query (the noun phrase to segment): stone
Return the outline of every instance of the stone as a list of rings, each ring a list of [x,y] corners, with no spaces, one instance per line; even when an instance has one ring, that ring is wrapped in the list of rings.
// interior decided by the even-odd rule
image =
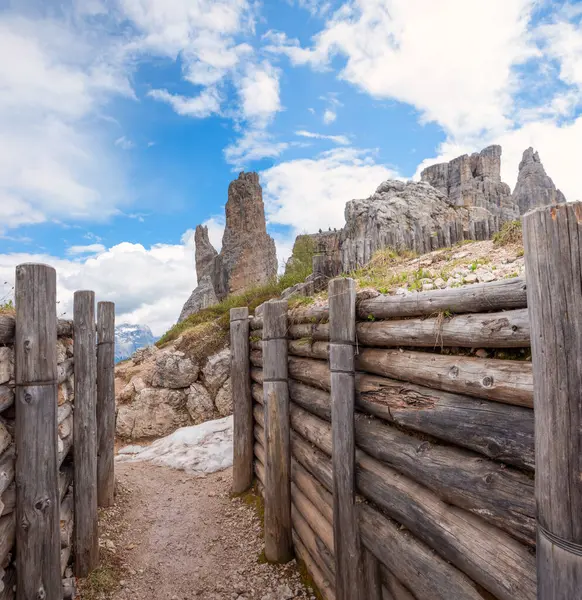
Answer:
[[[177,322],[182,322],[188,317],[199,312],[203,309],[214,305],[218,303],[218,299],[215,293],[211,277],[208,275],[204,275],[184,305]]]
[[[214,263],[218,253],[210,242],[208,234],[208,227],[201,225],[197,225],[195,232],[195,259],[197,278],[197,283],[200,284],[202,279],[206,277],[212,278],[214,271]]]
[[[217,410],[220,416],[223,417],[230,415],[233,411],[233,403],[231,385],[231,381],[229,377],[220,389],[216,395],[215,404]]]
[[[438,278],[434,280],[434,284],[437,288],[441,289],[446,287],[447,284],[446,283],[441,277]]]
[[[430,291],[434,289],[435,289],[435,287],[433,283],[424,283],[422,286],[422,291]]]
[[[479,281],[485,283],[490,282],[496,280],[495,276],[492,272],[485,269],[477,269],[476,274]]]
[[[229,347],[214,355],[208,358],[202,370],[201,379],[204,385],[212,398],[215,398],[218,391],[224,383],[230,377],[231,361],[231,355]]]
[[[6,346],[0,348],[0,385],[7,383],[14,377],[14,357],[13,348]]]
[[[189,423],[189,417],[186,408],[186,393],[181,390],[158,388],[145,388],[137,395],[132,403],[119,406],[117,414],[116,432],[119,437],[136,440],[145,438],[162,437]]]
[[[534,208],[559,203],[566,202],[566,199],[561,191],[556,188],[552,179],[547,175],[542,163],[537,152],[531,147],[524,151],[519,167],[517,183],[513,192],[513,200],[518,206],[521,215]]]
[[[241,172],[238,178],[230,183],[228,191],[228,200],[225,207],[226,222],[222,242],[221,253],[215,258],[213,280],[214,288],[219,301],[231,293],[237,293],[254,286],[263,284],[275,278],[277,274],[277,260],[274,240],[267,234],[263,198],[258,174],[254,172],[247,173]]]
[[[189,415],[194,424],[199,424],[203,422],[214,418],[215,414],[214,405],[207,389],[201,383],[193,383],[190,387],[187,393],[186,407]]]
[[[162,351],[157,354],[152,375],[152,387],[179,389],[188,387],[198,379],[199,368],[198,364],[182,352],[178,351],[171,352]]]
[[[470,273],[464,277],[464,283],[469,283],[467,284],[476,283],[478,280],[477,275],[474,273]]]

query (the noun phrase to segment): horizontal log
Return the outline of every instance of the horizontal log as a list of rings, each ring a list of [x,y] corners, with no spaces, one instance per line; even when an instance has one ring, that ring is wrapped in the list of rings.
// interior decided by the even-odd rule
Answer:
[[[254,430],[254,436],[256,441],[264,448],[265,444],[265,433],[263,427],[257,423],[255,423]]]
[[[258,442],[254,444],[254,455],[264,466],[265,462],[265,453],[264,446]]]
[[[291,473],[292,481],[317,508],[323,517],[327,520],[329,524],[333,524],[333,498],[331,493],[326,490],[324,486],[299,463],[292,457],[291,466]]]
[[[386,465],[358,450],[357,455],[358,472],[357,479],[359,492],[380,507],[390,516],[406,527],[419,539],[437,551],[445,559],[452,563],[500,600],[532,600],[535,596],[535,561],[527,548],[509,535],[463,509],[448,505],[431,491]],[[292,445],[294,457],[330,491],[332,481],[327,477],[321,477],[330,461],[326,459],[325,454],[317,454],[299,434],[292,432]],[[331,454],[331,435],[326,439],[322,434],[325,423],[320,420],[316,435],[307,440],[315,444],[319,443],[324,453]],[[304,427],[305,435],[311,435],[311,428]],[[310,420],[318,418],[311,415]]]
[[[0,413],[13,406],[14,402],[14,390],[13,386],[6,384],[4,385],[0,385]]]
[[[288,360],[288,371],[291,378],[316,388],[330,390],[330,372],[327,362],[306,358],[301,358],[290,356]]]
[[[295,531],[293,534],[293,541],[297,558],[301,561],[312,578],[315,585],[324,600],[335,600],[335,594],[332,580],[326,578],[322,571],[310,555],[307,549]]]
[[[360,318],[367,319],[370,315],[378,319],[430,315],[443,311],[448,311],[459,314],[527,308],[526,285],[524,278],[514,278],[501,280],[489,283],[475,284],[464,287],[407,294],[403,296],[392,296],[382,295],[369,299],[360,301],[357,306],[357,313]]]
[[[535,465],[534,444],[534,417],[531,409],[452,393],[382,377],[358,373],[356,377],[356,404],[358,409],[396,424],[478,452],[488,457],[532,471]],[[326,392],[317,391],[319,395],[317,404],[313,392],[306,393],[298,386],[294,395],[291,391],[292,399],[305,408],[324,418],[328,418],[325,413]],[[326,402],[329,408],[329,396]]]
[[[299,357],[312,358],[323,360],[327,360],[329,356],[329,342],[316,342],[306,339],[301,339],[297,340],[289,340],[288,345],[288,353]]]
[[[250,375],[251,373],[251,379],[256,382],[262,385],[263,381],[263,373],[262,368],[251,368]]]
[[[306,440],[299,434],[291,429],[291,441],[292,457],[324,486],[330,493],[332,490],[332,475],[331,462],[325,454]]]
[[[5,568],[9,563],[8,558],[12,551],[15,541],[15,512],[6,516],[0,517],[0,568]]]
[[[289,326],[287,334],[288,339],[305,339],[313,341],[325,341],[329,340],[329,324],[326,323],[322,324],[317,324],[303,323]]]
[[[10,344],[14,342],[15,328],[15,315],[0,315],[0,344]],[[57,323],[57,335],[60,337],[72,337],[73,333],[73,328],[72,321],[59,319]]]
[[[14,480],[15,474],[15,453],[14,446],[11,446],[0,455],[0,496]]]
[[[297,307],[288,311],[288,321],[290,324],[303,323],[320,323],[329,320],[329,306],[325,304],[316,306],[314,305]],[[263,319],[261,315],[251,317],[250,322],[250,329],[255,331],[263,329]]]
[[[264,430],[264,410],[262,405],[258,404],[254,404],[253,409],[253,415],[256,423],[258,423]]]
[[[469,314],[447,317],[440,316],[431,318],[420,319],[394,320],[358,323],[357,328],[358,343],[364,346],[383,347],[413,346],[434,348],[439,347],[491,348],[517,348],[530,346],[530,328],[527,308],[503,312],[479,314]]]
[[[356,358],[356,366],[358,370],[447,391],[533,408],[533,385],[532,366],[529,362],[442,355],[423,352],[361,348]]]
[[[0,497],[0,516],[11,514],[15,510],[16,500],[15,482],[12,482],[2,494]]]
[[[358,489],[362,495],[379,506],[391,517],[406,527],[419,539],[435,550],[499,600],[533,600],[536,596],[536,579],[535,558],[524,545],[465,510],[448,505],[426,488],[412,481],[386,465],[358,451],[357,455],[358,471],[357,477]]]
[[[303,517],[318,538],[324,543],[333,559],[334,547],[333,531],[332,524],[324,518],[323,514],[319,510],[302,491],[296,484],[292,482],[291,487],[291,495],[293,504]]]
[[[4,422],[0,419],[0,455],[10,446],[13,440],[13,437],[11,432]],[[9,428],[12,429],[12,427]]]
[[[60,386],[62,384],[73,375],[74,371],[74,358],[69,358],[64,361],[57,366],[57,381]]]
[[[291,379],[288,381],[290,398],[298,405],[319,417],[331,421],[331,404],[330,395],[327,391],[310,386]]]
[[[387,518],[371,506],[361,502],[358,506],[359,525],[363,543],[379,560],[408,585],[417,600],[484,600],[475,584],[467,576],[448,563],[408,532],[401,529],[398,524]],[[389,575],[384,578],[389,582],[389,587],[396,588]],[[402,590],[396,590],[403,596]]]
[[[356,444],[369,455],[387,464],[406,476],[430,489],[442,500],[465,509],[529,545],[535,546],[536,534],[534,480],[522,472],[484,458],[467,450],[435,444],[417,438],[379,421],[360,414],[355,417]],[[312,435],[321,435],[317,429]]]
[[[251,386],[251,394],[254,401],[262,406],[264,405],[263,388],[262,384],[254,383]]]

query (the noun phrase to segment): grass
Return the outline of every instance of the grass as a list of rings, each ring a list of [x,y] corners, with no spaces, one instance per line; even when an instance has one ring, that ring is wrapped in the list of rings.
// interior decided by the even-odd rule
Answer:
[[[360,287],[371,287],[383,293],[387,293],[392,288],[406,282],[408,278],[406,274],[394,274],[390,270],[405,261],[417,257],[414,252],[407,250],[396,250],[392,248],[386,248],[375,253],[369,263],[363,267],[353,272],[349,276],[356,280]]]
[[[521,221],[518,220],[504,223],[500,231],[494,234],[493,239],[494,246],[505,246],[511,244],[523,244],[522,227]]]
[[[11,299],[7,301],[0,304],[0,315],[14,315],[15,313],[15,308],[13,303]]]

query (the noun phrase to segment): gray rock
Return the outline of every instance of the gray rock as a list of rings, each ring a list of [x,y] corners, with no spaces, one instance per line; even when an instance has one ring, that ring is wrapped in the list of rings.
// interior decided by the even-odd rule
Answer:
[[[217,410],[221,417],[225,417],[233,413],[233,402],[232,398],[231,381],[229,377],[220,389],[216,395],[215,404]]]
[[[14,356],[13,349],[10,347],[4,346],[6,347],[0,347],[0,384],[4,384],[10,381],[14,376]]]
[[[201,379],[206,388],[209,392],[212,398],[215,398],[218,391],[230,375],[231,363],[231,356],[230,349],[226,348],[220,352],[208,358],[202,370]]]
[[[214,405],[207,389],[201,383],[193,383],[190,387],[187,393],[187,397],[186,406],[188,413],[194,424],[198,424],[211,419],[215,416]]]
[[[169,388],[175,389],[186,388],[196,381],[199,371],[199,365],[182,352],[175,351],[173,352],[159,352],[155,359],[155,364],[152,376],[152,387]]]
[[[200,282],[184,305],[179,317],[178,322],[181,322],[191,315],[196,313],[205,308],[212,306],[218,302],[210,276],[205,275],[198,281]]]
[[[189,417],[186,408],[186,393],[181,390],[154,388],[145,388],[137,395],[132,403],[119,406],[117,414],[116,432],[119,437],[136,440],[144,438],[159,437],[167,435],[176,429],[189,423]]]
[[[197,283],[200,284],[203,278],[207,276],[212,278],[214,270],[214,262],[218,254],[217,252],[210,242],[208,235],[208,229],[206,226],[198,225],[195,231],[195,259],[197,278]]]
[[[524,151],[519,167],[518,179],[513,194],[513,200],[519,207],[520,214],[524,214],[531,209],[542,206],[565,202],[566,199],[561,191],[557,189],[552,180],[546,173],[538,154],[534,149],[530,147]]]

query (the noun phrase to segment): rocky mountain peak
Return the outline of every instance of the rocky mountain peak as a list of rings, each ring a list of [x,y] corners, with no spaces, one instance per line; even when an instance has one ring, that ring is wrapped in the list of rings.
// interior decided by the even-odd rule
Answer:
[[[556,188],[553,181],[547,174],[537,152],[531,146],[524,151],[519,167],[518,178],[513,194],[513,200],[519,207],[520,214],[523,214],[533,208],[540,206],[558,203],[565,202],[566,200],[562,192]]]
[[[205,276],[212,277],[214,266],[214,261],[218,253],[210,242],[208,234],[208,227],[201,225],[197,225],[195,232],[195,258],[197,278],[198,285]]]

